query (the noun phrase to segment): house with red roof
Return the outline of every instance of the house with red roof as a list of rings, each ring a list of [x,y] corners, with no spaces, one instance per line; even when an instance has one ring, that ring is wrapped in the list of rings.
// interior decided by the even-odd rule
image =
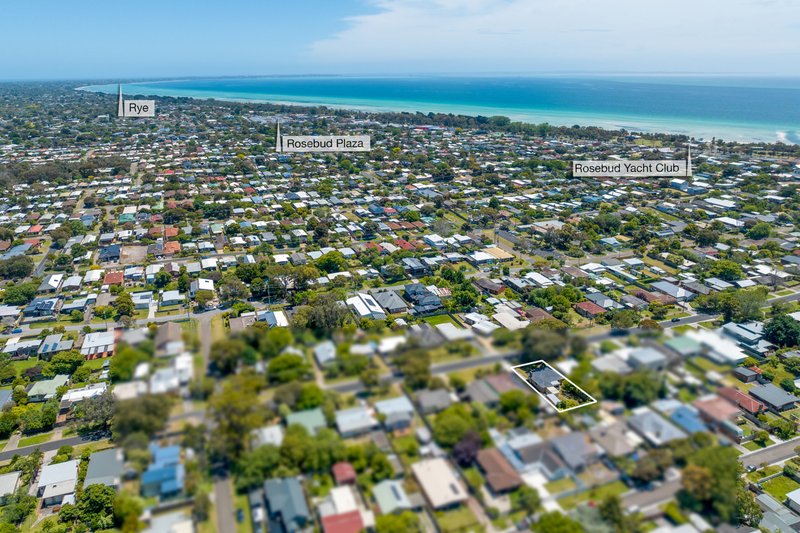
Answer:
[[[758,400],[739,390],[731,387],[721,387],[717,390],[717,394],[721,397],[724,398],[741,409],[751,414],[756,415],[767,410],[766,406]]]
[[[104,277],[103,284],[108,285],[122,285],[124,280],[124,274],[121,270],[116,272],[110,272],[106,273]]]
[[[331,515],[322,517],[321,522],[324,533],[358,533],[364,529],[364,525],[361,513],[358,509],[341,514]]]
[[[337,485],[354,484],[357,479],[357,475],[353,465],[348,462],[338,462],[332,466],[332,473]]]
[[[578,314],[586,318],[593,319],[605,313],[605,309],[594,303],[590,301],[585,301],[574,304],[574,308]]]

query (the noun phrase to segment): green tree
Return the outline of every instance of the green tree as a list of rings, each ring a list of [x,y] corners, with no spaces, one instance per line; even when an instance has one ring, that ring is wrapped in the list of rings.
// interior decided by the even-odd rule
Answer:
[[[70,375],[85,362],[85,358],[78,350],[71,350],[58,353],[57,352],[45,366],[42,373],[47,376],[62,375]]]
[[[771,227],[769,223],[763,222],[759,222],[754,225],[748,230],[747,235],[750,239],[757,240],[764,239],[769,237],[771,231]]]
[[[271,359],[275,357],[295,341],[291,332],[288,328],[276,327],[270,329],[260,337],[260,351],[265,359]]]
[[[209,290],[199,290],[195,295],[195,301],[198,306],[202,309],[206,308],[209,303],[214,300],[214,293]]]
[[[117,311],[117,315],[120,317],[124,316],[133,317],[135,314],[135,308],[130,294],[126,292],[121,292],[117,297],[113,304]]]
[[[162,289],[168,285],[172,281],[172,277],[169,273],[164,270],[160,270],[155,274],[153,283],[157,289]]]
[[[239,279],[234,276],[230,276],[222,280],[218,283],[217,288],[221,301],[225,302],[242,301],[246,300],[249,296],[250,292],[246,285]]]
[[[210,416],[214,423],[215,430],[212,434],[210,444],[214,458],[227,462],[235,462],[249,447],[249,439],[252,431],[261,425],[263,414],[258,403],[252,400],[258,395],[258,380],[248,375],[236,375],[223,384],[222,389],[211,396],[208,409]]]
[[[216,341],[212,344],[210,352],[210,359],[216,370],[224,375],[232,374],[244,359],[248,347],[242,339],[228,337]]]
[[[112,487],[101,484],[95,484],[85,487],[76,505],[76,509],[79,521],[84,524],[90,529],[94,531],[106,529],[113,526],[114,522],[113,508],[116,492]]]
[[[36,497],[29,495],[24,488],[21,488],[11,495],[7,496],[5,505],[2,510],[2,516],[4,521],[13,524],[20,524],[36,509],[37,501]]]
[[[533,526],[533,530],[537,533],[584,533],[585,531],[581,524],[557,511],[551,511],[541,515],[538,520]]]
[[[766,339],[775,344],[781,347],[790,347],[800,345],[800,322],[785,314],[781,314],[774,317],[767,322],[764,329]]]
[[[163,430],[166,424],[172,404],[172,398],[162,394],[147,394],[137,398],[118,402],[112,421],[112,429],[115,440],[120,441],[131,435],[139,433],[151,438],[155,433]]]
[[[30,303],[34,298],[37,292],[38,286],[38,282],[27,282],[6,286],[3,293],[4,303],[11,305],[24,305]]]
[[[321,270],[328,273],[341,272],[347,268],[347,261],[340,251],[331,251],[318,258],[315,262],[316,267]]]
[[[418,518],[412,511],[405,511],[399,514],[387,514],[376,516],[376,531],[383,533],[421,533],[424,531]]]
[[[524,511],[530,515],[535,514],[539,509],[541,505],[541,501],[540,496],[537,490],[524,484],[516,493],[516,498],[517,508]]]
[[[236,474],[236,487],[238,491],[244,491],[260,485],[266,479],[272,478],[281,462],[281,457],[279,448],[271,444],[267,444],[244,454],[236,463],[234,470]]]
[[[558,331],[542,329],[530,325],[525,331],[523,339],[522,354],[522,358],[528,361],[542,360],[551,361],[559,358],[567,353],[567,349],[569,345],[569,340],[566,333]]]
[[[307,375],[310,370],[310,366],[307,361],[303,356],[290,353],[286,353],[273,358],[269,363],[267,369],[270,382],[275,383],[286,383],[292,381],[298,380]]]
[[[109,376],[113,382],[128,381],[132,379],[136,366],[151,359],[150,355],[137,347],[133,347],[123,342],[119,342],[116,353],[111,359],[109,365]]]
[[[433,425],[433,436],[435,441],[440,445],[446,448],[451,448],[461,441],[466,433],[475,426],[475,421],[469,412],[466,405],[460,403],[452,405],[437,415]]]
[[[411,350],[407,350],[395,357],[395,362],[400,370],[403,374],[405,383],[414,390],[422,389],[427,387],[431,378],[430,364],[431,365],[430,355],[427,350],[417,349]]]
[[[633,310],[622,310],[615,313],[611,318],[610,323],[612,328],[621,329],[627,329],[636,326],[639,321],[638,314]]]
[[[743,278],[743,272],[740,265],[732,260],[721,259],[714,262],[708,272],[711,276],[719,278],[726,281],[734,281]]]
[[[137,497],[125,491],[121,491],[115,498],[113,504],[113,509],[114,525],[123,533],[134,533],[141,530],[141,524],[139,518],[142,514],[144,507],[143,502]]]

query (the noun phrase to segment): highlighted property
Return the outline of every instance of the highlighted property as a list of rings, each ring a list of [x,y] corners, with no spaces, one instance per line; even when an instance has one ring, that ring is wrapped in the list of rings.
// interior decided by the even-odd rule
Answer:
[[[527,363],[512,367],[512,372],[544,399],[559,412],[565,412],[596,403],[596,400],[570,380],[543,360]]]

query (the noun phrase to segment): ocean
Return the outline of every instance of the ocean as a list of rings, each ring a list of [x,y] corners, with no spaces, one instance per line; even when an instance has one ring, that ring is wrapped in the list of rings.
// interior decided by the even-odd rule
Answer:
[[[590,126],[633,131],[686,134],[699,140],[722,139],[726,141],[800,143],[800,78],[761,78],[674,76],[622,77],[445,77],[423,76],[359,77],[310,76],[306,77],[272,77],[196,79],[123,84],[125,96],[167,96],[313,105],[373,111],[437,112],[470,115],[504,115],[524,122]],[[116,93],[117,85],[90,85],[79,89],[96,92]]]

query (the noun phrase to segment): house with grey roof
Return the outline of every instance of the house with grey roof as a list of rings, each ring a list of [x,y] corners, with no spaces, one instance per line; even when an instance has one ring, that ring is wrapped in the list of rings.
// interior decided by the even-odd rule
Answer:
[[[778,387],[771,383],[751,388],[749,394],[776,411],[783,411],[793,408],[800,398]]]
[[[766,531],[784,533],[794,533],[800,530],[800,516],[779,502],[767,493],[763,493],[756,496],[756,502],[763,511],[763,515],[758,525],[762,530]],[[796,510],[800,510],[800,492],[793,491],[787,494],[786,502],[789,507]]]
[[[72,348],[74,341],[71,339],[64,339],[62,334],[52,334],[45,337],[38,349],[38,355],[41,359],[48,360],[54,355],[59,352],[69,350]]]
[[[17,471],[13,471],[8,473],[0,475],[0,505],[4,505],[6,502],[8,497],[16,492],[19,487],[21,472]]]
[[[633,415],[628,418],[628,425],[637,433],[646,440],[653,446],[659,447],[671,441],[686,438],[687,434],[648,407],[644,406],[635,410]]]
[[[397,314],[407,312],[407,306],[404,300],[398,295],[396,291],[390,290],[385,290],[372,293],[373,297],[382,308],[389,314]]]
[[[452,399],[449,392],[445,389],[435,389],[433,390],[422,390],[417,392],[417,403],[420,409],[423,414],[429,414],[438,412],[444,410],[452,404]]]
[[[598,456],[597,448],[594,446],[583,432],[573,431],[550,440],[550,444],[566,464],[575,472],[579,472],[597,460]]]
[[[292,533],[305,529],[311,518],[302,487],[297,478],[277,478],[264,481],[264,490],[267,513],[268,531],[273,532]]]
[[[468,384],[466,390],[466,396],[473,402],[477,402],[489,406],[496,405],[499,400],[499,395],[485,379],[478,379]]]
[[[378,422],[368,408],[361,406],[351,408],[338,411],[335,414],[337,429],[343,438],[353,437],[367,433],[378,426]]]
[[[84,487],[95,484],[100,484],[119,489],[124,467],[124,462],[123,453],[121,448],[113,448],[96,452],[90,456],[86,476],[84,482]]]
[[[558,387],[564,378],[561,374],[549,366],[544,364],[532,367],[527,372],[528,376],[528,380],[540,393],[547,394],[547,389],[551,387]]]
[[[320,368],[324,368],[336,360],[336,346],[331,340],[325,340],[316,345],[313,350],[315,359]]]
[[[666,367],[667,359],[660,351],[652,347],[642,347],[631,351],[627,362],[635,369],[640,369],[660,371]]]

